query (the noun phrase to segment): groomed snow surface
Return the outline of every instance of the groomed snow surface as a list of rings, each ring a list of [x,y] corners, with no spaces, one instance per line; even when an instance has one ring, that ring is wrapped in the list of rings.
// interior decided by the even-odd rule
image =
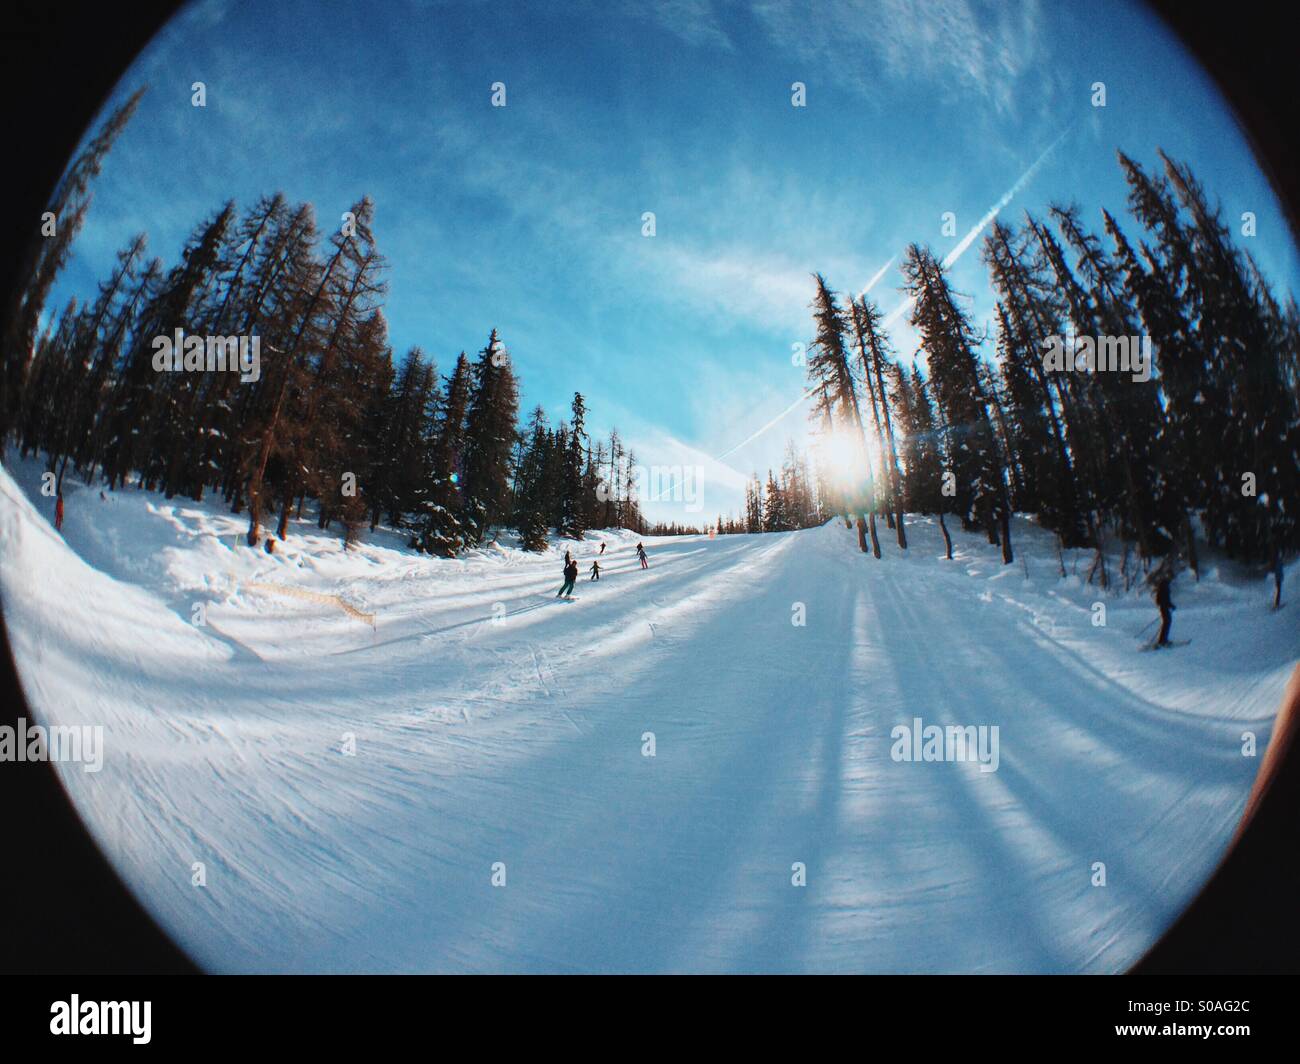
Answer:
[[[908,524],[911,549],[904,556],[882,524],[883,561],[862,555],[844,522],[788,534],[646,539],[651,568],[642,571],[632,533],[597,533],[542,556],[503,543],[454,561],[423,558],[382,530],[346,554],[335,534],[296,522],[275,556],[241,545],[246,519],[191,500],[70,485],[61,537],[38,489],[41,465],[14,459],[0,472],[0,593],[32,712],[45,724],[104,725],[105,766],[60,763],[58,772],[120,873],[178,942],[205,968],[224,971],[573,971],[1117,972],[1135,961],[1173,919],[1218,863],[1245,803],[1260,758],[1243,756],[1243,732],[1255,732],[1261,756],[1300,638],[1300,604],[1270,609],[1272,583],[1215,560],[1174,583],[1175,636],[1191,644],[1159,653],[1138,653],[1156,614],[1144,591],[1108,596],[1106,627],[1094,627],[1091,605],[1104,597],[1076,576],[1060,578],[1053,538],[1024,518],[1014,525],[1017,561],[1006,568],[982,537],[954,532],[957,556],[945,561],[937,525],[921,517]],[[998,725],[1000,763],[908,762],[891,759],[891,728],[922,724]],[[571,545],[582,567],[575,602],[556,602],[563,548]],[[590,557],[605,543],[604,576],[588,581]],[[195,603],[206,604],[206,626],[192,624]],[[1094,886],[1094,863],[1104,861],[1106,886]]]

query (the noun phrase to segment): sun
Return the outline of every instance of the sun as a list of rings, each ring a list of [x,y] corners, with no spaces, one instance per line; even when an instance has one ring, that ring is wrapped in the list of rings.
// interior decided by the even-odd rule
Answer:
[[[863,440],[855,433],[837,430],[817,437],[814,444],[819,466],[828,482],[842,489],[852,488],[859,485],[865,479],[870,458],[869,454],[864,458]]]

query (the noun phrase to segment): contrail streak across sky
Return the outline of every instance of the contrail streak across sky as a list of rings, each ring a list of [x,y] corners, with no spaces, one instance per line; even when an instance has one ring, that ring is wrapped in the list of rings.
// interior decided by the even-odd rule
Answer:
[[[946,270],[957,262],[983,231],[1027,184],[1073,128],[1067,126],[962,239],[954,247],[944,259],[942,265]],[[716,461],[722,461],[765,433],[791,413],[817,391],[820,384],[809,388],[791,404],[749,436],[716,457]],[[888,328],[912,306],[915,298],[907,297],[883,320],[883,327]],[[860,294],[866,294],[881,278],[897,256],[893,256],[868,282]]]

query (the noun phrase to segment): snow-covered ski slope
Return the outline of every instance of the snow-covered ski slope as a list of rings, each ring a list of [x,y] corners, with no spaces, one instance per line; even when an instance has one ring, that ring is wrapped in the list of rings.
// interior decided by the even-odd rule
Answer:
[[[1300,605],[1269,612],[1270,585],[1221,568],[1175,583],[1175,636],[1192,644],[1163,654],[1136,653],[1154,608],[1141,594],[1108,598],[1107,626],[1092,626],[1096,590],[1060,576],[1050,536],[1017,521],[1017,563],[1005,568],[983,538],[956,533],[958,558],[944,562],[937,527],[915,518],[905,557],[882,526],[884,561],[862,556],[844,523],[782,535],[646,539],[652,568],[640,571],[631,533],[601,534],[573,546],[581,567],[575,603],[557,603],[562,549],[540,557],[497,546],[458,561],[423,559],[383,532],[352,553],[305,521],[274,557],[237,545],[245,521],[212,504],[86,487],[69,493],[63,539],[51,529],[52,502],[36,493],[39,466],[21,462],[0,473],[0,591],[22,679],[42,722],[105,725],[103,771],[62,763],[59,773],[100,843],[161,922],[204,967],[245,971],[1118,971],[1135,960],[1194,894],[1224,851],[1260,760],[1242,756],[1242,732],[1258,734],[1261,755],[1300,641]],[[922,723],[999,726],[998,771],[971,763],[894,761],[891,728]],[[608,542],[601,581],[587,580],[600,540]],[[374,616],[373,628],[327,596]],[[206,603],[206,626],[192,624],[194,603]]]

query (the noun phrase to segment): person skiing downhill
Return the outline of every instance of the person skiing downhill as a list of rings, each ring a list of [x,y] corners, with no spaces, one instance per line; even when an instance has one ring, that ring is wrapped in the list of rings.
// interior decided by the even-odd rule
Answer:
[[[600,546],[599,554],[602,555],[604,554],[606,547],[606,543],[602,542]]]
[[[590,572],[591,572],[590,580],[600,580],[600,569],[598,560],[593,560]]]
[[[576,562],[570,558],[566,558],[566,563],[563,571],[564,581],[556,597],[570,597],[575,585],[578,574],[578,567]]]
[[[61,531],[61,527],[64,519],[64,499],[61,490],[57,493],[55,513],[55,527],[56,531]]]
[[[641,569],[648,569],[648,559],[642,543],[637,543],[636,552],[641,564]]]
[[[1170,586],[1172,577],[1169,571],[1162,567],[1154,576],[1154,586],[1153,598],[1160,612],[1161,622],[1161,627],[1154,646],[1160,647],[1169,646],[1169,636],[1172,620],[1172,611],[1176,608],[1172,602],[1170,592]]]

